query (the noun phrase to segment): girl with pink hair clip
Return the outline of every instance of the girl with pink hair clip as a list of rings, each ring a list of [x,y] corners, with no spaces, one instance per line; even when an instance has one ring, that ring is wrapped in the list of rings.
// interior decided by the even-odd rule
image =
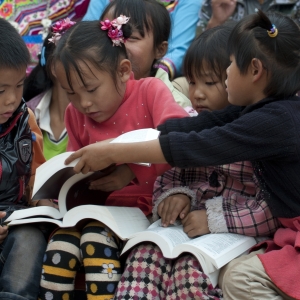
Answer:
[[[179,118],[188,116],[184,109],[176,103],[170,91],[162,81],[156,78],[146,78],[139,80],[134,80],[130,61],[127,58],[126,49],[124,45],[131,33],[131,27],[128,23],[129,18],[121,15],[114,20],[92,21],[80,22],[68,29],[61,37],[55,36],[57,43],[53,56],[53,72],[68,96],[70,103],[66,110],[65,121],[69,139],[67,151],[75,151],[85,146],[104,140],[116,137],[128,131],[145,128],[155,128],[170,118]],[[87,298],[102,297],[106,299],[112,299],[121,274],[121,266],[119,258],[119,253],[122,247],[114,233],[100,222],[93,221],[87,224],[82,228],[59,229],[52,237],[46,250],[42,274],[40,299],[72,299],[74,295],[74,278],[83,261],[85,272],[86,290]],[[114,174],[119,180],[108,184],[109,191],[113,191],[106,201],[105,205],[138,207],[147,215],[151,213],[153,184],[157,176],[171,167],[167,165],[154,165],[147,167],[134,164],[121,164],[116,167]],[[90,188],[96,189],[91,183]]]

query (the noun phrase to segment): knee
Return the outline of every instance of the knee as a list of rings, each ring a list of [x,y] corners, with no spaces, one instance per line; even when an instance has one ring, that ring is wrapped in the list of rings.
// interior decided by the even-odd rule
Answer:
[[[13,228],[9,234],[11,238],[16,246],[19,245],[23,247],[21,248],[24,248],[24,244],[30,245],[30,249],[45,249],[46,247],[46,240],[42,232],[36,227],[28,225],[23,225],[21,226],[17,226]]]

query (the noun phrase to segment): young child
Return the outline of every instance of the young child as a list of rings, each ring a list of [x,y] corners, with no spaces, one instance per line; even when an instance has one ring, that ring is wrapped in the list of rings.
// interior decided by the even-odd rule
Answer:
[[[228,271],[220,277],[219,283],[223,290],[225,299],[243,299],[246,295],[252,299],[299,298],[298,280],[299,253],[296,247],[296,236],[299,231],[300,207],[299,196],[300,142],[299,138],[300,120],[297,113],[300,109],[300,99],[295,95],[300,88],[300,69],[299,54],[300,30],[296,23],[288,17],[273,13],[266,15],[259,11],[258,13],[247,17],[240,21],[233,30],[228,42],[231,64],[228,68],[226,83],[229,101],[232,105],[220,111],[208,112],[204,111],[198,117],[169,120],[164,124],[157,127],[162,133],[158,140],[143,143],[121,144],[111,144],[107,141],[85,147],[69,157],[66,161],[67,164],[76,158],[80,159],[74,170],[85,173],[89,171],[102,169],[113,163],[121,163],[142,161],[156,163],[167,162],[182,168],[197,166],[207,166],[224,164],[247,160],[251,161],[264,198],[269,206],[273,216],[279,218],[283,227],[275,233],[273,249],[265,254],[254,255],[244,262],[233,261]]]
[[[168,42],[171,31],[171,22],[169,14],[165,7],[156,0],[113,0],[106,8],[101,16],[101,20],[108,18],[111,19],[118,17],[120,14],[124,14],[130,18],[130,22],[134,25],[131,37],[127,41],[125,45],[128,55],[133,67],[135,79],[139,79],[149,77],[155,77],[161,79],[168,87],[171,91],[177,103],[184,107],[191,105],[189,99],[176,89],[170,81],[165,65],[161,63],[164,56],[168,49]]]
[[[273,217],[256,183],[252,165],[248,160],[243,162],[213,166],[183,169],[173,168],[157,178],[154,187],[153,204],[153,219],[157,220],[160,215],[163,226],[171,225],[178,218],[182,219],[184,229],[190,237],[208,233],[231,232],[255,236],[268,236],[275,232],[278,223]],[[143,297],[148,293],[164,299],[177,296],[181,299],[192,298],[192,299],[223,298],[220,289],[214,287],[207,276],[203,274],[198,260],[191,255],[185,255],[175,260],[165,259],[159,247],[150,243],[144,243],[133,249],[126,260],[124,272],[121,277],[116,292],[116,299],[125,299],[136,296]],[[207,30],[191,44],[186,54],[184,62],[184,72],[190,83],[190,98],[193,104],[193,108],[199,113],[204,110],[213,111],[224,108],[229,105],[225,84],[226,70],[230,63],[226,48],[233,25],[232,23]],[[192,230],[188,231],[189,224],[194,218],[197,223]],[[149,271],[145,273],[145,265]],[[154,256],[158,258],[154,260]]]
[[[54,53],[54,72],[62,87],[67,93],[71,103],[67,108],[65,118],[69,139],[68,150],[77,150],[87,145],[96,143],[107,138],[113,138],[131,130],[151,127],[155,128],[169,118],[189,116],[175,101],[170,91],[161,80],[154,78],[147,78],[134,81],[130,61],[128,60],[124,43],[130,35],[128,17],[122,15],[111,21],[107,19],[103,21],[89,21],[78,23],[68,30],[60,39]],[[41,299],[72,297],[74,287],[73,280],[82,259],[86,274],[86,289],[88,300],[96,296],[109,298],[113,297],[114,291],[120,276],[120,263],[118,257],[119,247],[113,233],[99,222],[93,222],[85,226],[82,232],[70,230],[58,230],[52,238],[48,246],[44,263],[41,284]],[[140,207],[146,215],[151,213],[151,204],[153,185],[157,175],[166,170],[166,165],[146,167],[134,164],[122,164],[117,166],[115,173],[123,181],[116,187],[115,183],[109,183],[112,190],[121,189],[110,195],[106,202],[107,205]],[[134,179],[139,185],[133,184],[129,185]],[[61,269],[65,269],[62,277]]]
[[[24,81],[26,76],[26,68],[30,58],[29,53],[23,40],[14,27],[6,20],[0,19],[0,98],[0,205],[1,217],[0,222],[0,299],[23,299],[36,300],[38,295],[42,260],[46,246],[46,240],[41,230],[36,226],[23,225],[10,228],[2,224],[13,211],[37,205],[53,205],[49,200],[30,201],[36,168],[45,161],[42,152],[42,135],[35,121],[33,113],[27,108],[25,103],[22,99]]]
[[[169,39],[170,46],[167,52],[164,56],[161,62],[169,75],[170,79],[179,76],[182,72],[182,65],[184,56],[196,33],[196,27],[198,20],[198,13],[202,5],[201,1],[197,0],[155,0],[164,5],[166,12],[168,10],[172,25],[172,31]],[[102,19],[101,15],[108,4],[115,0],[90,0],[87,12],[83,18],[82,21],[91,20],[97,20]],[[122,0],[125,6],[130,5],[131,0]],[[156,21],[162,20],[161,16],[157,16]],[[140,1],[141,9],[144,10],[142,1]],[[151,2],[153,1],[143,0],[144,3]],[[134,14],[139,13],[137,10]],[[127,15],[130,15],[123,12]]]
[[[34,112],[38,124],[43,134],[43,149],[45,158],[49,159],[58,154],[65,152],[67,147],[68,137],[64,121],[64,115],[66,108],[69,103],[66,93],[61,87],[57,80],[53,75],[51,71],[51,57],[55,48],[55,44],[48,41],[54,33],[50,32],[44,41],[39,60],[39,64],[31,71],[30,75],[26,78],[24,88],[24,98],[28,107]]]

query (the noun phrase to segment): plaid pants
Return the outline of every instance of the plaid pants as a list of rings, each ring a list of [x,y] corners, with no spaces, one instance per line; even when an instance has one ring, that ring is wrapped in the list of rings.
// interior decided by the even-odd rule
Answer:
[[[154,300],[162,299],[171,300],[195,299],[206,300],[218,300],[223,299],[222,292],[219,288],[213,288],[209,278],[202,272],[198,260],[191,255],[184,255],[175,260],[168,259],[164,258],[162,253],[156,245],[150,244],[142,244],[133,249],[127,259],[125,269],[117,288],[115,295],[115,299],[120,300],[132,299],[141,300],[149,299]]]

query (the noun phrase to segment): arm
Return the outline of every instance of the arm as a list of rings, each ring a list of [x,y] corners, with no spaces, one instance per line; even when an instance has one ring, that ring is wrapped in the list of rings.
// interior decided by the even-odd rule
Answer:
[[[205,129],[209,129],[218,126],[223,126],[228,123],[238,118],[243,108],[241,107],[231,105],[222,110],[210,112],[206,111],[201,112],[198,116],[192,118],[174,119],[167,120],[164,124],[158,126],[158,130],[161,131],[161,135],[164,135],[174,131],[179,132],[183,132],[188,133],[192,131],[200,132]]]
[[[182,64],[184,56],[190,44],[194,38],[196,33],[196,27],[198,19],[198,13],[201,7],[201,0],[180,0],[174,10],[170,14],[171,21],[172,25],[171,36],[169,40],[169,45],[168,50],[165,56],[161,62],[167,66],[169,71],[170,78],[172,79],[176,76],[181,75],[182,71]]]
[[[280,224],[272,215],[268,206],[264,199],[258,193],[255,198],[245,197],[238,195],[232,195],[230,199],[225,199],[221,196],[206,201],[206,205],[208,222],[208,226],[211,233],[230,232],[251,236],[270,236],[276,231]]]
[[[35,176],[36,170],[41,164],[45,162],[45,159],[43,153],[43,138],[42,133],[36,122],[33,112],[29,109],[28,110],[29,114],[29,118],[28,123],[32,133],[33,141],[33,154],[31,166],[31,174],[32,174],[28,185],[29,189],[28,193],[29,191],[28,199],[31,199],[33,187]],[[38,202],[36,201],[29,204],[34,206]]]
[[[75,109],[73,108],[71,104],[70,103],[67,107],[65,114],[65,122],[66,128],[68,135],[68,140],[67,151],[75,151],[83,147],[82,143],[81,145],[80,139],[78,135],[78,130],[77,130],[79,127]]]
[[[99,20],[101,15],[105,8],[109,3],[109,0],[90,0],[86,14],[83,16],[82,21],[88,21],[95,20]]]

